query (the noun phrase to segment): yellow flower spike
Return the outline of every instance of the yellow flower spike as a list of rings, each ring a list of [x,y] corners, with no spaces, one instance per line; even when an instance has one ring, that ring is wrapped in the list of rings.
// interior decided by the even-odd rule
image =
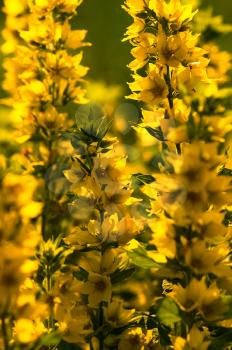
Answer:
[[[204,41],[209,41],[207,33],[209,28],[218,33],[229,30],[228,26],[222,29],[220,18],[209,20],[209,15],[204,12],[192,22],[199,1],[173,0],[152,0],[143,4],[144,8],[136,10],[132,5],[125,8],[134,21],[126,33],[133,47],[131,52],[134,58],[129,67],[133,74],[133,82],[129,84],[132,94],[128,97],[146,104],[142,122],[134,128],[141,134],[141,128],[145,128],[154,139],[150,159],[146,156],[149,143],[142,147],[142,160],[148,163],[146,174],[150,173],[154,180],[142,187],[142,192],[150,202],[148,209],[148,224],[150,229],[147,244],[147,255],[163,254],[163,267],[153,272],[155,278],[168,277],[172,291],[165,292],[159,308],[161,320],[165,323],[165,317],[174,316],[170,330],[172,346],[175,350],[208,350],[211,334],[201,330],[210,322],[212,332],[222,325],[230,323],[222,320],[228,317],[228,303],[230,286],[231,268],[229,258],[229,246],[230,232],[226,226],[230,225],[231,179],[228,175],[230,162],[228,153],[227,163],[223,153],[228,149],[231,124],[230,116],[225,109],[225,100],[230,94],[229,90],[220,89],[220,84],[226,81],[231,59],[227,53],[221,53],[215,45],[209,42],[204,46]],[[143,348],[137,337],[135,344]],[[187,329],[186,323],[191,324],[192,330]],[[220,288],[224,284],[221,291],[216,285],[216,279]],[[197,27],[203,35],[191,33],[198,32]],[[149,172],[154,165],[155,173]],[[176,285],[176,279],[180,279],[180,284]],[[174,302],[167,298],[173,298],[180,308]],[[214,26],[217,21],[218,29]],[[220,343],[219,348],[225,345]],[[195,322],[199,319],[201,324]]]

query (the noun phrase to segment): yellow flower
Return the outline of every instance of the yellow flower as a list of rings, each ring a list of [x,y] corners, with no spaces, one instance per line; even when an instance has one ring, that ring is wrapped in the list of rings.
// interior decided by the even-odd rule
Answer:
[[[186,94],[187,93],[194,94],[198,93],[198,94],[204,89],[209,87],[211,83],[211,81],[208,77],[207,75],[206,68],[208,65],[209,61],[208,59],[204,57],[200,57],[198,61],[190,63],[188,67],[184,67],[180,68],[176,75],[176,81],[179,88],[184,90]]]
[[[181,337],[177,337],[174,341],[174,350],[196,350],[194,349],[201,350],[207,350],[209,346],[210,342],[210,341],[205,340],[208,335],[208,331],[201,331],[195,326],[193,326],[187,336],[187,340]]]
[[[157,12],[158,16],[166,19],[170,25],[170,26],[173,31],[176,30],[180,30],[182,25],[185,29],[187,24],[191,21],[193,17],[197,12],[198,11],[192,12],[192,5],[185,5],[183,6],[180,0],[172,0],[168,2],[165,1],[167,0],[162,1],[156,0],[151,0],[150,8]]]
[[[7,163],[6,159],[4,155],[0,155],[0,172],[2,172],[6,169],[6,165]]]
[[[56,296],[56,299],[58,297],[61,303],[67,307],[71,307],[72,304],[75,304],[75,302],[80,300],[80,294],[81,282],[74,278],[72,274],[70,273],[61,273],[58,271],[54,276],[54,281],[55,281],[52,293]]]
[[[162,174],[155,174],[157,182],[152,186],[157,192],[157,201],[153,208],[156,210],[156,208],[158,205],[169,213],[169,214],[175,221],[179,225],[184,225],[190,221],[194,221],[203,210],[208,209],[207,193],[204,189],[204,181],[202,184],[199,180],[199,187],[194,188],[191,184],[191,182],[183,176],[168,175]]]
[[[27,0],[20,0],[16,1],[12,0],[7,0],[9,1],[5,1],[4,6],[4,12],[8,14],[9,15],[14,16],[18,16],[23,14],[27,8]]]
[[[120,268],[121,259],[120,252],[121,254],[120,248],[116,249],[106,249],[104,253],[102,254],[98,251],[92,251],[84,254],[78,261],[78,265],[82,268],[87,271],[93,272],[100,275],[101,274],[108,276],[115,272],[118,268]]]
[[[32,320],[21,318],[15,322],[14,330],[14,334],[15,336],[17,341],[23,344],[28,344],[34,342],[46,332],[46,329],[42,322],[38,320]]]
[[[209,64],[207,68],[207,73],[209,78],[218,80],[218,83],[222,83],[228,80],[228,72],[231,68],[231,54],[228,52],[224,51],[220,51],[218,46],[211,43],[209,44],[204,45],[204,48],[207,52],[210,60]]]
[[[139,227],[136,223],[135,220],[127,215],[123,219],[119,220],[117,213],[105,218],[102,224],[93,221],[89,223],[89,228],[90,232],[102,242],[117,242],[120,244],[125,244],[137,235]]]
[[[159,253],[163,254],[167,257],[171,259],[173,259],[176,255],[176,244],[175,237],[176,239],[176,234],[174,226],[174,221],[164,217],[159,219],[161,220],[156,220],[152,221],[149,225],[153,233],[152,238],[149,243],[154,244],[157,248]]]
[[[210,6],[205,9],[201,9],[195,19],[194,27],[197,32],[203,32],[209,28],[214,31],[220,34],[227,33],[231,32],[232,28],[231,24],[227,24],[223,23],[223,16],[219,15],[214,16],[213,13],[213,7]]]
[[[168,88],[164,79],[162,79],[158,73],[158,71],[151,66],[151,69],[146,77],[142,77],[135,75],[134,77],[135,81],[134,82],[129,84],[130,88],[134,93],[130,98],[138,99],[139,100],[144,102],[149,105],[153,106],[155,104],[160,102],[168,96]]]
[[[124,326],[130,322],[135,311],[135,309],[125,309],[123,305],[123,301],[119,299],[114,299],[108,306],[104,308],[104,315],[106,320],[111,326],[115,328]]]
[[[93,330],[93,325],[90,316],[86,307],[81,305],[71,305],[69,304],[67,308],[61,301],[55,306],[55,316],[58,322],[59,331],[63,334],[63,339],[69,343],[73,343],[85,345],[86,341],[85,337],[91,334]]]
[[[118,347],[119,350],[126,350],[124,349],[131,350],[144,350],[145,348],[145,343],[146,337],[141,328],[137,327],[138,328],[132,328],[127,330],[122,333],[120,337],[120,341]]]
[[[123,213],[127,212],[127,210],[125,207],[126,201],[131,197],[132,191],[132,190],[126,187],[122,184],[115,182],[106,186],[103,193],[102,194],[103,204],[106,210],[109,214],[113,214],[116,211]]]
[[[143,19],[135,17],[137,18],[134,19],[134,23],[128,27],[124,41],[129,40],[133,41],[132,40],[136,38],[137,38],[138,35],[144,31],[145,27],[145,21]]]
[[[221,298],[222,294],[222,290],[221,292],[216,285],[216,283],[213,283],[207,290],[205,294],[202,297],[199,309],[200,312],[205,319],[209,321],[217,321],[223,319],[223,314],[227,311],[229,311],[229,306],[224,303],[223,304],[223,299]]]
[[[136,71],[144,66],[148,61],[151,55],[156,55],[156,50],[155,45],[156,47],[157,40],[156,36],[151,33],[148,33],[144,32],[146,33],[141,33],[137,39],[136,38],[137,43],[137,47],[136,45],[131,51],[131,53],[135,59],[135,60],[131,62],[128,66],[132,71]]]
[[[13,210],[13,208],[17,209],[20,215],[25,219],[35,218],[41,213],[42,205],[41,203],[33,201],[32,198],[37,186],[37,180],[30,175],[17,175],[12,173],[8,173],[3,180],[3,193],[8,194],[5,198],[5,206],[7,202]]]
[[[165,128],[167,128],[168,126],[167,140],[175,144],[181,144],[189,141],[188,133],[187,130],[186,125],[176,126],[178,127],[171,127],[174,126],[169,124],[173,124],[168,120],[164,120],[164,123],[163,122],[162,124],[162,128],[165,123]]]
[[[95,157],[94,159],[94,163],[92,173],[92,175],[95,180],[97,184],[103,185],[107,185],[116,182],[114,181],[123,182],[125,179],[125,172],[124,174],[123,170],[125,167],[125,163],[126,159],[124,158],[117,158],[115,154],[114,159],[111,154],[109,157]]]
[[[191,109],[183,100],[176,98],[173,101],[173,105],[174,105],[173,109],[170,109],[169,106],[167,106],[168,114],[172,120],[173,118],[177,123],[177,125],[186,123],[188,121],[191,110]]]
[[[30,0],[31,4],[32,10],[36,12],[40,15],[44,15],[52,11],[60,13],[72,13],[76,11],[77,7],[81,4],[83,0]]]
[[[165,33],[164,32],[160,30],[160,31],[157,37],[157,49],[159,60],[160,63],[164,65],[168,65],[172,67],[177,67],[181,64],[180,63],[184,61],[187,55],[187,48],[185,42],[186,42],[185,38],[181,33],[179,34],[174,35],[166,37]]]
[[[198,308],[203,297],[207,290],[207,288],[205,282],[205,278],[204,278],[200,280],[192,279],[185,289],[180,285],[173,285],[173,291],[168,294],[168,296],[174,299],[182,310],[188,312],[192,311],[197,308]]]
[[[224,214],[213,210],[201,214],[203,215],[201,215],[198,219],[199,220],[195,223],[194,228],[199,232],[200,232],[202,238],[207,241],[213,243],[217,243],[225,241],[228,233],[228,229],[223,223],[224,218]]]
[[[122,6],[126,11],[132,15],[135,15],[139,13],[143,12],[144,9],[148,2],[148,0],[126,0],[125,5],[126,6]]]
[[[111,284],[110,279],[109,277],[90,272],[88,277],[88,281],[84,283],[81,289],[81,293],[84,294],[88,295],[88,304],[89,306],[94,308],[98,307],[100,303],[104,301],[105,302],[109,303],[111,298]]]
[[[216,275],[221,277],[226,276],[231,276],[231,271],[228,263],[226,259],[229,253],[229,249],[228,246],[223,244],[212,248],[207,248],[205,241],[197,240],[188,247],[185,252],[185,258],[187,265],[191,267],[194,272],[203,274],[208,273],[212,273]]]
[[[51,100],[51,96],[49,96],[48,87],[48,85],[46,81],[44,83],[38,80],[32,80],[29,84],[20,87],[19,90],[23,100],[28,106],[37,107],[44,103],[46,104],[47,103]]]
[[[100,237],[99,237],[90,230],[90,232],[87,230],[83,230],[79,227],[77,227],[72,230],[72,231],[68,236],[64,238],[65,243],[66,243],[74,247],[74,245],[76,249],[82,249],[84,245],[85,246],[97,246],[101,244],[101,242]],[[92,224],[91,220],[89,225],[93,225]]]

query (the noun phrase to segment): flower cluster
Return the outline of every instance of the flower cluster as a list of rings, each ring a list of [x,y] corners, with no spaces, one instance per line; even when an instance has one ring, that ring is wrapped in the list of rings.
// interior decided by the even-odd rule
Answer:
[[[134,58],[129,66],[133,73],[134,82],[129,84],[134,94],[129,97],[144,102],[149,109],[143,110],[143,122],[136,127],[138,134],[138,147],[143,147],[144,151],[143,161],[148,165],[154,166],[156,159],[154,149],[162,154],[162,148],[157,140],[169,142],[177,144],[198,138],[198,134],[202,134],[202,130],[206,127],[205,138],[217,141],[230,131],[231,116],[225,115],[223,119],[219,118],[223,108],[227,107],[230,93],[228,89],[217,90],[228,78],[227,73],[231,67],[231,58],[228,52],[220,51],[217,45],[211,41],[215,36],[210,37],[207,33],[212,32],[217,34],[231,30],[230,26],[222,25],[220,17],[211,17],[207,21],[205,11],[200,10],[198,15],[189,2],[183,2],[182,9],[179,2],[171,2],[167,6],[154,2],[149,2],[149,7],[142,1],[139,8],[139,2],[127,1],[124,7],[132,16],[134,20],[133,24],[128,28],[125,40],[129,39],[134,47],[131,52]],[[218,99],[216,108],[210,113],[216,93]],[[192,32],[194,30],[202,30],[201,36]],[[203,122],[200,113],[206,114]],[[195,9],[198,4],[192,0]],[[190,110],[194,101],[194,110]],[[162,21],[157,21],[157,15]],[[204,15],[205,22],[201,22]],[[190,20],[194,21],[190,27]],[[214,25],[217,21],[217,30]],[[171,8],[175,8],[176,12]],[[166,23],[164,19],[170,23]]]
[[[0,193],[1,197],[0,214],[0,243],[1,259],[0,266],[1,300],[0,304],[1,324],[1,348],[8,349],[10,342],[15,348],[20,344],[24,344],[35,341],[45,333],[46,329],[43,323],[47,315],[47,307],[43,300],[39,297],[39,289],[34,280],[35,274],[38,268],[38,264],[35,258],[36,247],[41,239],[39,227],[32,222],[40,215],[42,204],[34,200],[33,197],[37,184],[36,179],[32,176],[28,174],[15,174],[9,171],[7,167],[7,162],[2,157],[0,168]],[[14,325],[14,339],[13,344],[12,343],[13,336],[12,331]]]
[[[62,197],[65,190],[65,179],[62,173],[70,145],[60,134],[74,123],[67,111],[67,106],[85,102],[84,77],[89,69],[81,65],[82,55],[81,47],[90,45],[84,42],[87,30],[72,30],[71,21],[82,1],[36,1],[18,1],[5,1],[6,27],[3,32],[4,42],[2,49],[6,56],[4,64],[5,72],[4,88],[10,96],[3,101],[8,106],[13,107],[10,118],[17,124],[17,131],[13,134],[22,146],[14,146],[17,153],[11,152],[9,161],[1,179],[1,197],[5,199],[1,203],[1,249],[2,253],[1,266],[1,293],[2,297],[1,308],[1,340],[5,349],[38,348],[58,342],[54,319],[54,299],[52,289],[52,274],[59,270],[69,252],[60,247],[60,239],[53,242],[54,237],[61,235],[69,224]]]
[[[189,349],[227,348],[229,343],[215,339],[214,335],[226,332],[231,322],[231,286],[230,247],[231,233],[230,229],[231,217],[229,209],[231,202],[231,179],[230,148],[231,116],[226,109],[230,91],[220,86],[227,80],[227,72],[231,68],[230,55],[226,52],[222,52],[209,38],[207,43],[202,43],[199,34],[193,33],[193,28],[198,26],[192,22],[196,12],[190,4],[178,0],[164,1],[140,1],[126,0],[124,8],[133,17],[133,23],[127,30],[126,37],[134,47],[131,52],[134,58],[129,66],[133,73],[133,82],[129,84],[132,94],[128,97],[144,103],[143,118],[137,129],[143,128],[154,138],[156,147],[160,155],[152,165],[156,173],[152,174],[154,180],[144,185],[142,191],[150,200],[147,222],[151,237],[147,241],[148,252],[144,251],[144,258],[153,251],[163,257],[161,265],[151,272],[154,279],[159,279],[164,291],[156,296],[154,306],[149,311],[159,332],[160,348]]]
[[[130,276],[134,271],[125,252],[125,245],[138,235],[142,227],[141,222],[133,218],[134,206],[138,200],[132,196],[132,190],[129,177],[125,171],[125,156],[119,155],[117,151],[117,143],[115,138],[105,136],[109,126],[109,121],[97,105],[88,105],[80,108],[77,117],[77,128],[71,136],[71,140],[74,150],[72,157],[72,167],[64,173],[70,184],[68,195],[70,199],[69,209],[76,224],[70,233],[63,239],[68,248],[74,250],[70,267],[73,274],[76,287],[76,296],[68,300],[66,304],[62,302],[58,306],[58,316],[61,323],[64,318],[63,313],[73,314],[69,321],[79,323],[80,313],[84,315],[82,329],[71,327],[67,323],[67,332],[66,339],[70,341],[84,344],[88,341],[92,344],[98,343],[100,349],[108,345],[121,344],[119,335],[130,323],[135,310],[126,308],[123,302],[114,290],[114,286]]]
[[[132,94],[128,97],[141,104],[141,112],[134,109],[138,122],[130,133],[128,124],[123,115],[123,104],[116,108],[116,102],[122,92],[120,87],[85,81],[88,68],[82,65],[82,47],[91,45],[85,42],[86,31],[71,28],[82,0],[5,0],[6,27],[3,32],[3,46],[5,75],[3,86],[8,95],[3,101],[9,110],[7,117],[11,130],[10,146],[0,140],[1,150],[7,145],[0,156],[0,349],[9,350],[229,350],[231,346],[231,233],[232,213],[231,192],[232,160],[230,98],[231,90],[227,85],[231,63],[230,54],[221,50],[213,41],[214,35],[230,31],[231,27],[223,24],[221,17],[213,17],[210,11],[198,11],[199,0],[125,0],[124,8],[131,16],[134,22],[128,27],[125,38],[132,44],[133,61],[129,64],[133,81],[129,84]],[[138,156],[127,161],[132,149]],[[139,164],[130,162],[137,157]]]
[[[44,203],[42,228],[44,239],[49,238],[49,224],[62,217],[62,207],[59,200],[60,194],[56,179],[57,173],[62,172],[59,167],[67,148],[60,135],[65,130],[74,122],[67,114],[67,105],[85,102],[85,90],[83,86],[83,79],[89,69],[81,65],[83,53],[79,50],[87,44],[83,42],[87,32],[83,30],[72,30],[70,22],[81,2],[77,1],[26,1],[23,7],[20,0],[16,2],[22,13],[22,18],[25,11],[27,20],[23,28],[17,26],[17,20],[12,19],[14,4],[7,1],[5,7],[7,19],[11,24],[11,31],[17,39],[18,44],[14,51],[14,57],[7,58],[5,62],[6,73],[4,87],[11,94],[7,104],[13,104],[13,114],[15,119],[20,121],[18,128],[17,139],[22,143],[28,142],[24,151],[33,167],[38,178],[45,178],[42,199]],[[16,19],[20,16],[17,12]],[[54,209],[51,215],[51,208]],[[52,234],[57,235],[57,231]]]

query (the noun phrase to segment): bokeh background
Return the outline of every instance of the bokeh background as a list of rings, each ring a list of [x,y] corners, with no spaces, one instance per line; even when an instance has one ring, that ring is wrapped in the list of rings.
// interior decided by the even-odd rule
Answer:
[[[88,40],[93,43],[93,46],[85,50],[85,58],[84,63],[90,67],[89,78],[95,80],[100,80],[104,81],[108,84],[119,84],[124,87],[126,92],[126,82],[130,79],[129,72],[126,66],[131,61],[130,52],[130,44],[121,41],[126,28],[130,23],[130,17],[123,11],[121,7],[123,0],[85,0],[79,10],[79,15],[74,21],[74,26],[78,28],[84,28],[88,29]],[[213,7],[214,14],[223,15],[226,23],[231,23],[232,19],[232,0],[203,0],[203,7]],[[232,51],[231,38],[231,34],[225,34],[219,41],[220,46],[224,49]],[[1,10],[0,21],[0,28],[4,27],[4,16]],[[2,81],[3,70],[1,66],[0,71],[0,78]],[[4,1],[1,0],[0,3],[1,9]],[[2,89],[0,95],[4,95]],[[0,59],[2,63],[2,54]]]

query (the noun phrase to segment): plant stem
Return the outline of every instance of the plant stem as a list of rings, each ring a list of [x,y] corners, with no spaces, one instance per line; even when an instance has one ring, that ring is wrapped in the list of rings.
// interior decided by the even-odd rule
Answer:
[[[99,328],[101,328],[101,325],[102,327],[104,321],[104,317],[102,305],[100,305],[99,308]],[[99,339],[99,350],[104,350],[104,340],[102,332],[99,332],[98,341]]]
[[[50,309],[50,314],[48,320],[48,329],[52,331],[54,330],[54,325],[53,308],[53,300],[51,305],[51,301],[49,305]],[[47,292],[49,293],[51,291],[52,287],[52,279],[51,272],[49,264],[47,264]],[[53,348],[53,346],[49,345],[49,350],[52,350]]]
[[[166,68],[167,66],[167,74],[165,75],[165,79],[167,84],[169,93],[168,94],[168,100],[170,109],[173,109],[174,106],[173,101],[173,89],[171,83],[170,67],[167,64]]]
[[[173,96],[173,88],[171,84],[171,79],[170,68],[167,64],[166,68],[167,66],[167,74],[165,76],[165,80],[168,87],[168,92],[169,90],[168,96],[168,100],[170,109],[172,110],[174,109]],[[181,154],[181,149],[180,144],[177,144],[176,147],[177,153],[180,154]]]
[[[49,192],[49,174],[50,168],[52,164],[52,152],[53,140],[51,137],[48,142],[48,147],[49,155],[48,160],[46,166],[48,172],[46,175],[46,177],[44,187],[44,193],[45,191],[44,198],[44,206],[42,216],[42,236],[45,242],[46,241],[49,239],[47,232],[47,229],[48,213],[50,199]]]
[[[49,293],[51,291],[52,287],[52,278],[50,268],[48,264],[47,266],[47,292]],[[52,310],[50,310],[49,325],[48,323],[49,328],[53,329],[54,328],[53,311],[53,305],[50,305],[50,309]]]
[[[5,350],[10,350],[10,348],[8,340],[7,328],[5,320],[5,316],[3,314],[1,317],[2,328],[2,332],[4,345]]]

